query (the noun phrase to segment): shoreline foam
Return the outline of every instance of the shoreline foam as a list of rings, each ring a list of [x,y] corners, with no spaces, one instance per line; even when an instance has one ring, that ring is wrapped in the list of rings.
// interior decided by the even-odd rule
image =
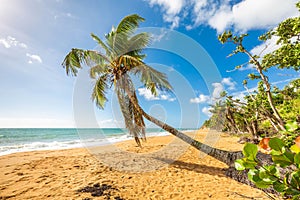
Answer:
[[[93,137],[92,135],[86,136],[78,134],[75,138],[69,139],[59,140],[53,137],[53,140],[48,141],[20,142],[22,143],[10,144],[6,145],[5,141],[2,142],[2,146],[0,142],[0,156],[7,155],[14,153],[23,152],[27,152],[41,150],[41,151],[46,150],[57,150],[77,148],[83,148],[86,146],[103,146],[113,144],[124,141],[130,140],[133,138],[127,134],[114,135],[102,136],[97,136]],[[156,137],[170,135],[169,133],[162,131],[158,132],[149,132],[146,137],[151,137],[155,136]],[[189,132],[195,130],[186,130],[183,132]],[[61,129],[62,131],[67,129]],[[9,139],[13,140],[14,138]],[[1,143],[1,137],[0,140]],[[90,129],[93,130],[95,129]]]

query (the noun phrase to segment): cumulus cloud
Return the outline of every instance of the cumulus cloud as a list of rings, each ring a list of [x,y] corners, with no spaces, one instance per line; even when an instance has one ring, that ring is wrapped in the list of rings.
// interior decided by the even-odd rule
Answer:
[[[138,89],[138,93],[141,97],[142,96],[147,100],[149,101],[154,100],[160,100],[172,102],[176,100],[176,98],[172,97],[168,94],[164,93],[160,91],[158,91],[158,95],[156,96],[153,95],[149,89],[145,88],[140,88]]]
[[[178,15],[182,10],[185,5],[185,0],[171,0],[173,1],[167,0],[147,0],[151,7],[152,6],[156,6],[154,5],[160,6],[163,12],[164,12],[163,17],[164,21],[170,23],[171,23],[171,29],[176,28],[179,26],[180,19]]]
[[[161,7],[163,14],[163,18],[165,22],[171,23],[171,28],[177,28],[180,24],[180,19],[185,17],[187,13],[191,13],[186,17],[191,17],[194,24],[184,26],[189,30],[203,24],[208,25],[220,32],[232,26],[236,31],[244,32],[253,29],[264,29],[274,27],[281,21],[289,17],[298,16],[298,11],[295,6],[295,5],[298,0],[259,0],[261,1],[253,0],[244,0],[239,2],[235,2],[227,0],[215,0],[213,1],[205,0],[145,0],[152,6],[156,5]]]
[[[35,62],[40,63],[42,63],[42,60],[40,56],[38,55],[37,55],[26,53],[26,56],[29,57],[28,63],[31,64]]]
[[[244,31],[251,29],[257,29],[273,27],[278,23],[286,18],[298,15],[298,12],[295,6],[297,0],[284,0],[286,1],[278,0],[262,0],[258,1],[254,0],[245,0],[233,6],[231,12],[227,14],[232,16],[233,20],[233,24],[236,29]]]
[[[237,83],[236,82],[232,80],[233,79],[229,77],[227,78],[223,78],[221,82],[223,85],[228,86],[228,90],[235,90],[236,89],[236,85]]]
[[[210,96],[206,95],[200,94],[198,97],[190,99],[190,102],[193,103],[199,103],[197,104],[202,103],[206,103],[210,101]]]
[[[212,113],[210,111],[210,107],[203,107],[202,109],[202,113],[203,113],[209,117],[213,116],[212,115]]]
[[[211,95],[212,96],[201,94],[197,97],[196,98],[192,98],[190,99],[190,103],[199,103],[197,104],[206,103],[212,103],[217,100],[221,98],[221,95],[220,95],[224,90],[225,89],[224,86],[227,86],[228,88],[228,90],[235,90],[236,82],[234,82],[230,77],[228,78],[223,78],[221,82],[218,82],[212,83],[213,89],[213,91]]]
[[[152,41],[155,42],[160,42],[162,39],[167,37],[168,33],[169,32],[164,29],[162,29],[161,28],[160,33],[156,34],[151,34]]]
[[[254,55],[256,55],[260,57],[258,60],[260,61],[265,55],[274,51],[281,47],[281,45],[276,44],[279,38],[278,36],[274,36],[270,39],[264,42],[259,45],[256,46],[250,50],[250,53]],[[239,69],[240,71],[251,70],[255,69],[255,66],[253,64],[249,64]]]
[[[214,88],[212,95],[213,100],[219,99],[220,97],[221,92],[225,91],[224,90],[224,88],[222,84],[222,83],[215,82],[217,83],[213,83],[212,85]]]
[[[0,38],[0,44],[4,46],[5,48],[18,47],[22,48],[27,49],[27,45],[26,44],[19,41],[15,38],[11,36],[7,36],[6,38]]]

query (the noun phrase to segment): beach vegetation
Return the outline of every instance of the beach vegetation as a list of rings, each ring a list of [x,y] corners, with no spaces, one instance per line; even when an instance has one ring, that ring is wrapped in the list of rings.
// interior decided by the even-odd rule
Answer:
[[[213,115],[210,119],[206,121],[206,126],[213,126],[216,114],[214,111],[216,106],[222,104],[226,114],[225,120],[222,130],[240,135],[249,134],[252,136],[248,143],[244,146],[243,153],[243,158],[235,160],[235,169],[242,171],[246,171],[249,180],[254,183],[257,188],[270,189],[279,193],[285,198],[300,199],[300,165],[299,161],[300,155],[300,95],[300,78],[293,79],[285,86],[281,89],[272,85],[267,74],[268,69],[290,69],[298,72],[300,68],[300,17],[298,16],[283,21],[275,28],[260,36],[259,39],[264,42],[269,41],[275,38],[277,47],[276,49],[262,56],[254,54],[245,47],[244,42],[248,34],[235,35],[230,31],[226,31],[218,37],[222,44],[231,43],[236,47],[229,56],[235,55],[239,53],[245,54],[249,57],[249,61],[245,65],[254,69],[255,73],[249,73],[247,79],[242,82],[248,94],[242,99],[227,95],[225,100],[211,107]],[[248,80],[257,80],[257,86],[254,91],[250,91],[247,86]],[[266,162],[266,159],[261,159],[261,152],[270,155],[271,161]],[[300,12],[300,1],[296,5]],[[244,66],[239,65],[235,69],[237,70]]]

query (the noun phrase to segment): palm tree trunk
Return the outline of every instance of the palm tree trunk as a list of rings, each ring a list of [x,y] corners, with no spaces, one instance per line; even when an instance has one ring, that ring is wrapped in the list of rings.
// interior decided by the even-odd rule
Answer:
[[[187,135],[186,135],[174,128],[167,124],[162,122],[146,113],[139,105],[133,97],[131,92],[126,86],[126,92],[135,107],[136,110],[141,114],[148,120],[170,133],[179,138],[185,142],[204,153],[205,153],[226,164],[231,167],[234,166],[234,162],[235,160],[243,157],[242,153],[241,151],[233,152],[223,150],[215,148],[195,140]]]
[[[228,165],[228,169],[225,170],[225,175],[239,182],[255,187],[255,186],[248,178],[246,171],[239,171],[235,169],[234,164],[235,160],[242,158],[243,156],[242,152],[240,151],[231,152],[215,148],[212,147],[195,140],[172,127],[167,124],[162,122],[146,113],[139,105],[132,96],[130,91],[126,86],[126,91],[136,110],[141,114],[148,120],[170,133],[184,141],[200,151],[207,154],[220,161]],[[259,152],[257,158],[263,163],[269,162],[268,163],[272,162],[269,155],[263,154]],[[262,189],[265,191],[274,193],[274,191],[269,189]]]
[[[153,123],[167,131],[186,142],[197,149],[209,155],[226,164],[229,166],[233,166],[235,160],[242,157],[242,153],[240,152],[231,152],[219,149],[217,149],[202,143],[186,135],[174,128],[168,125],[149,115],[141,109],[142,112],[144,117]]]

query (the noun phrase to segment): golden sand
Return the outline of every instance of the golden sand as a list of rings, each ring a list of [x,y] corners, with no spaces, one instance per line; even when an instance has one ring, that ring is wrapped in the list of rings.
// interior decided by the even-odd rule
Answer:
[[[104,147],[85,149],[84,148],[52,151],[37,151],[12,154],[0,157],[0,199],[115,199],[177,199],[181,200],[186,199],[268,199],[262,191],[237,182],[225,176],[224,172],[227,166],[211,157],[202,155],[192,147],[188,147],[172,136],[150,137],[141,150],[133,141],[122,142],[112,147]],[[222,149],[231,150],[240,150],[244,146],[237,143],[238,138],[222,135],[215,146]],[[197,138],[202,141],[213,142],[215,137],[209,137],[205,139],[205,132],[197,131]],[[101,186],[106,190],[102,193]],[[85,191],[81,189],[87,187]]]

